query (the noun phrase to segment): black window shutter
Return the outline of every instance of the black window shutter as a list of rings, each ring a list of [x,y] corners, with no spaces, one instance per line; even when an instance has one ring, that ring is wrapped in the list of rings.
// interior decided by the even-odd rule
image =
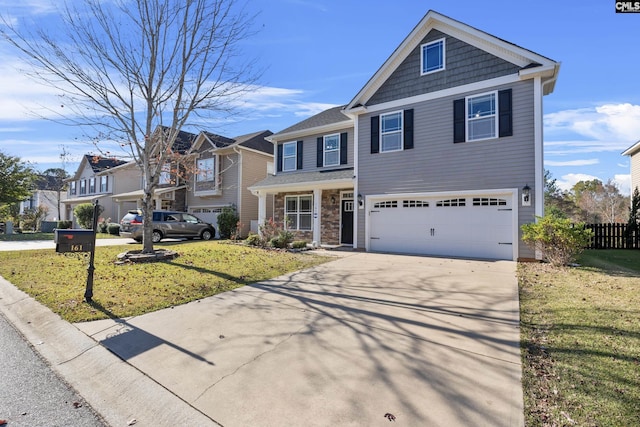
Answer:
[[[277,157],[276,161],[277,165],[277,171],[280,172],[283,170],[283,145],[278,145],[277,148]]]
[[[317,167],[323,167],[324,165],[323,152],[324,154],[324,138],[322,137],[318,137],[317,140]]]
[[[297,170],[302,170],[303,168],[303,141],[297,141]]]
[[[379,153],[379,116],[372,116],[371,119],[371,154]]]
[[[347,164],[348,160],[348,135],[346,132],[340,134],[340,164],[343,165]]]
[[[498,125],[499,129],[499,137],[513,136],[512,117],[512,89],[507,89],[498,92],[498,105],[499,115],[498,119],[499,123]]]
[[[413,117],[414,109],[408,109],[404,111],[404,149],[414,149],[414,122]]]
[[[458,99],[453,101],[453,120],[454,142],[455,143],[465,142],[465,135],[466,131],[465,126],[465,99]]]

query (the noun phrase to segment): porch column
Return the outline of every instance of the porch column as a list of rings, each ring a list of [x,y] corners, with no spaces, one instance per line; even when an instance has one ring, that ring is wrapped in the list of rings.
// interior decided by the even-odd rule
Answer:
[[[258,192],[257,197],[258,195],[258,231],[260,231],[260,226],[264,224],[266,221],[266,211],[267,213],[266,205],[267,197],[266,193],[262,192]]]
[[[314,203],[313,210],[313,240],[319,247],[321,244],[321,213],[322,189],[314,189],[313,202]]]

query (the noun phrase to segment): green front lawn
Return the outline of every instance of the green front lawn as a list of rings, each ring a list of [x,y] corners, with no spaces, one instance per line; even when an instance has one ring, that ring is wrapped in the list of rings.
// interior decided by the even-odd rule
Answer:
[[[589,250],[580,257],[580,267],[555,270],[544,264],[519,264],[518,269],[520,289],[522,354],[526,426],[622,426],[640,425],[640,250]]]
[[[173,249],[180,255],[172,261],[118,265],[114,264],[117,254],[131,249],[131,246],[110,246],[97,248],[95,257],[94,292],[92,306],[84,302],[88,260],[82,257],[57,254],[52,250],[37,250],[9,252],[0,252],[0,275],[70,322],[86,321],[112,317],[125,317],[138,315],[210,296],[236,288],[329,261],[332,259],[309,254],[266,250],[223,242],[203,241],[159,244],[155,246]]]

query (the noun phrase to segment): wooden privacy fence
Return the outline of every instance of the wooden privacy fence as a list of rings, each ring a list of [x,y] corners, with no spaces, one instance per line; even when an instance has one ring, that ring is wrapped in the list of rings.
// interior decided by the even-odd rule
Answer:
[[[586,224],[585,228],[593,230],[594,234],[591,241],[591,245],[587,249],[640,249],[640,233],[634,232],[629,235],[627,234],[628,225],[624,223],[610,223],[608,224]]]

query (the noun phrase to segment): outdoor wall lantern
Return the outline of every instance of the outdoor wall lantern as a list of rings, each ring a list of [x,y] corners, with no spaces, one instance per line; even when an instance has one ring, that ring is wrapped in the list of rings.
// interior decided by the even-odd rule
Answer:
[[[358,206],[361,208],[363,207],[363,196],[360,194],[357,195]]]
[[[335,196],[331,196],[331,202],[334,206],[336,202],[336,200]]]
[[[527,183],[522,189],[522,206],[531,206],[531,199],[530,195],[531,189]]]

